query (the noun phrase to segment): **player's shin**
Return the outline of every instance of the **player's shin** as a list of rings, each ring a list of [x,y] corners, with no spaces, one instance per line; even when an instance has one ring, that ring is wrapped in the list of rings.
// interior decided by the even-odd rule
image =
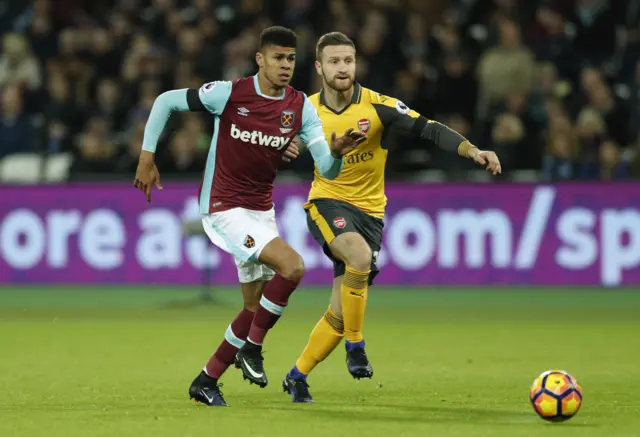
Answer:
[[[348,343],[359,343],[363,341],[362,331],[364,323],[364,318],[367,298],[369,271],[359,271],[354,269],[347,265],[345,273],[342,281],[341,290],[341,297],[344,326],[344,336]]]
[[[340,342],[344,336],[344,329],[343,320],[329,308],[314,328],[310,336],[308,343],[301,355],[298,359],[295,366],[290,373],[290,376],[294,378],[304,378],[321,362],[328,357]]]
[[[277,273],[268,283],[265,288],[263,295],[260,301],[260,305],[249,331],[248,341],[255,345],[262,345],[267,332],[275,325],[284,311],[288,303],[289,297],[298,286],[299,280],[290,280]]]
[[[244,308],[236,317],[228,327],[225,333],[224,339],[206,365],[204,370],[208,376],[218,380],[231,364],[233,364],[236,353],[244,344],[250,329],[255,313]]]

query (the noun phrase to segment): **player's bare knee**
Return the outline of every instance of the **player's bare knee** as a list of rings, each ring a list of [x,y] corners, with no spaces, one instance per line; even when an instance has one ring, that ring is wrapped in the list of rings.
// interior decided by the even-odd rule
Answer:
[[[245,297],[244,300],[244,308],[249,311],[254,313],[258,311],[260,304],[260,296],[252,296],[250,297]]]
[[[296,257],[292,257],[292,260],[286,264],[286,266],[281,269],[280,274],[285,278],[292,281],[299,282],[303,277],[305,273],[305,267],[304,262],[301,256],[297,255]]]
[[[369,270],[371,265],[372,257],[372,252],[368,245],[365,244],[350,252],[348,256],[346,257],[345,264],[355,270],[365,272]]]
[[[331,245],[332,252],[347,265],[353,269],[360,271],[369,271],[372,258],[372,251],[365,239],[360,234],[353,232],[348,232],[337,237]]]
[[[245,292],[243,294],[243,302],[244,308],[252,312],[256,312],[258,309],[260,304],[261,294],[259,290],[255,290],[255,293],[253,290],[249,293]]]
[[[260,280],[249,283],[245,283],[241,284],[242,293],[243,297],[243,302],[244,308],[252,312],[256,312],[258,309],[260,304],[260,300],[265,286],[267,282],[263,280]]]

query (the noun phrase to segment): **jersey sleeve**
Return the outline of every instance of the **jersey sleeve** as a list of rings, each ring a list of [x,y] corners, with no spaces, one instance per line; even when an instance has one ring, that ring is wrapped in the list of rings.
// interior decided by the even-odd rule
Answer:
[[[302,141],[309,147],[319,141],[326,140],[321,119],[320,119],[316,109],[309,99],[305,95],[302,113],[302,126],[299,135]]]
[[[384,129],[391,128],[396,128],[417,138],[424,139],[431,141],[444,150],[457,150],[462,143],[467,142],[467,139],[454,130],[434,120],[429,120],[410,108],[401,101],[391,97],[381,95],[377,102],[372,103],[382,123]]]
[[[300,139],[304,143],[311,154],[317,167],[322,176],[328,179],[334,179],[339,175],[342,170],[344,163],[342,158],[336,159],[332,156],[331,151],[324,134],[323,126],[316,109],[309,99],[305,95],[302,116],[302,126],[299,135]]]
[[[207,111],[219,116],[224,109],[231,93],[232,83],[225,81],[218,82],[211,82],[204,85],[199,89],[183,89],[167,91],[156,98],[145,127],[142,150],[155,153],[158,141],[172,113],[178,111],[190,111],[194,112],[203,111]]]
[[[188,89],[180,89],[165,92],[158,96],[154,102],[149,117],[145,126],[142,149],[144,151],[155,153],[158,141],[163,131],[168,120],[173,112],[178,111],[189,111],[189,105],[187,101]]]
[[[205,84],[198,90],[197,97],[204,109],[209,112],[215,115],[219,115],[223,112],[232,92],[232,82],[228,81],[216,81]],[[194,101],[194,108],[198,102]]]
[[[391,97],[380,95],[377,101],[371,101],[385,129],[392,127],[400,129],[406,132],[411,132],[415,125],[416,121],[420,119],[421,115],[415,111],[412,110],[400,100]]]

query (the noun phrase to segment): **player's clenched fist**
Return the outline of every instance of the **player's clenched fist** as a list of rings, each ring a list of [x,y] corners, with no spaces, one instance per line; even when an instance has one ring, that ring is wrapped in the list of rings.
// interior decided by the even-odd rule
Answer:
[[[300,150],[298,140],[297,138],[294,138],[290,143],[285,152],[283,156],[283,160],[286,162],[290,162],[298,158],[300,154]]]
[[[331,142],[330,146],[332,155],[336,158],[338,158],[345,155],[356,148],[361,143],[367,139],[367,135],[362,132],[356,131],[352,128],[348,128],[343,136],[336,138],[336,132],[333,130],[331,137]]]
[[[490,151],[483,151],[476,148],[470,157],[477,163],[483,166],[490,172],[494,175],[501,174],[501,165],[499,160],[497,156],[494,152]]]
[[[159,172],[154,162],[153,156],[154,154],[146,151],[142,151],[140,157],[136,172],[136,175],[133,184],[133,186],[146,194],[147,203],[151,203],[151,193],[154,186],[155,186],[160,190],[164,189],[160,183],[160,179]]]

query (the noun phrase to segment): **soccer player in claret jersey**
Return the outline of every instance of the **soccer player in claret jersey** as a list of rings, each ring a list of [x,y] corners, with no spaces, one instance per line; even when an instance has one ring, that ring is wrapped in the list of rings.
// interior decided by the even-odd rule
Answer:
[[[329,179],[337,178],[343,166],[342,156],[354,149],[367,135],[350,129],[339,139],[333,134],[329,146],[315,108],[303,93],[288,86],[294,70],[297,38],[293,31],[280,27],[270,27],[262,32],[256,60],[260,71],[255,75],[230,82],[222,81],[207,83],[199,89],[184,89],[165,92],[156,99],[146,126],[142,149],[134,183],[150,200],[153,186],[161,188],[158,171],[154,163],[156,144],[172,111],[205,111],[213,114],[215,129],[207,159],[199,196],[204,230],[214,244],[235,257],[245,306],[228,327],[223,341],[189,388],[190,397],[206,405],[226,406],[217,381],[232,363],[242,370],[244,378],[262,387],[267,385],[261,348],[266,334],[277,322],[304,273],[303,259],[278,235],[272,198],[272,191],[277,169],[290,142],[298,134],[307,144],[320,174]]]
[[[345,338],[347,369],[354,378],[372,378],[373,370],[365,351],[365,344],[362,333],[368,287],[378,272],[376,260],[381,245],[386,197],[384,191],[384,171],[388,151],[384,141],[388,128],[398,128],[420,139],[430,140],[443,149],[454,151],[484,166],[494,174],[501,173],[500,162],[494,153],[479,150],[458,133],[441,124],[423,117],[395,98],[384,96],[363,87],[355,81],[356,51],[353,43],[345,34],[334,32],[321,37],[316,46],[316,70],[323,80],[322,90],[308,98],[318,110],[325,132],[352,127],[368,135],[368,139],[345,157],[345,167],[337,178],[329,181],[317,168],[306,208],[309,230],[334,264],[334,282],[330,306],[313,330],[308,343],[295,365],[283,380],[283,389],[291,395],[294,402],[313,402],[308,389],[307,375],[334,350],[341,340]],[[295,156],[298,147],[293,142],[291,154]]]

